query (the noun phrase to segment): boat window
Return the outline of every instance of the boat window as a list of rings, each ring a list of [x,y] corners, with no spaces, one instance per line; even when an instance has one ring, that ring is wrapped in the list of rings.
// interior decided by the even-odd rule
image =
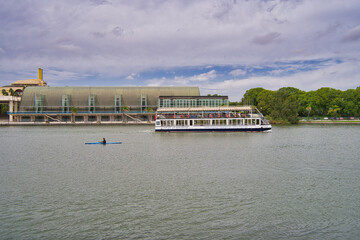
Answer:
[[[185,120],[176,120],[176,126],[185,126]]]

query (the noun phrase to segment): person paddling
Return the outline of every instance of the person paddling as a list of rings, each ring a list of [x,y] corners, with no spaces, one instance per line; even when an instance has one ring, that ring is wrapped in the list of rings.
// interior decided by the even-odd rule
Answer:
[[[106,139],[104,138],[103,137],[102,144],[106,144]]]

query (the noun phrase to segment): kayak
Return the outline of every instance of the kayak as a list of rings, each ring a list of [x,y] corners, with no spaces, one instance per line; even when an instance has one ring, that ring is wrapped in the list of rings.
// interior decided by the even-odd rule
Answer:
[[[100,144],[104,145],[109,144],[120,144],[123,142],[108,142],[104,143],[100,142],[89,142],[84,144]]]

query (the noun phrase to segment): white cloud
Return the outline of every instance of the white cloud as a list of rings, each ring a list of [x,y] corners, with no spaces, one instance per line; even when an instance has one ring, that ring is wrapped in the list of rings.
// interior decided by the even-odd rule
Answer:
[[[203,84],[210,81],[215,79],[217,75],[215,70],[211,70],[211,71],[204,73],[187,77],[181,76],[176,76],[173,78],[167,78],[163,77],[159,79],[153,79],[146,81],[148,86],[157,86],[164,85],[164,84],[168,86],[173,85],[181,86],[192,85],[196,85]]]
[[[163,77],[159,79],[154,78],[156,79],[152,79],[145,81],[147,82],[147,86],[173,86],[173,84],[169,84],[169,79],[168,79],[164,77]]]
[[[62,44],[58,46],[61,50],[66,51],[73,52],[82,50],[81,49],[80,47],[73,44]]]
[[[217,75],[215,70],[211,70],[211,71],[190,77],[186,78],[183,78],[190,82],[202,82],[211,80],[216,78]]]
[[[242,69],[235,69],[237,70],[233,70],[228,73],[231,75],[237,77],[237,76],[246,75],[247,71]]]
[[[342,90],[353,89],[360,86],[360,73],[358,69],[360,61],[352,59],[341,63],[336,63],[325,65],[321,68],[310,71],[300,71],[290,75],[282,76],[256,76],[243,79],[231,79],[221,82],[201,85],[202,94],[215,93],[223,95],[228,95],[231,101],[239,101],[247,90],[252,88],[261,87],[270,90],[278,90],[279,88],[291,86],[305,91],[316,90],[322,87],[329,87]]]
[[[133,73],[131,74],[124,79],[129,80],[133,80],[137,78],[138,76],[139,78],[139,74],[137,73]]]
[[[65,81],[63,80],[70,81],[77,81],[83,79],[84,77],[88,77],[91,75],[88,75],[84,76],[83,74],[75,72],[66,71],[62,71],[50,69],[45,69],[46,71],[46,76],[44,73],[44,80],[49,83],[49,82],[53,83],[53,85],[49,84],[52,86],[56,85],[57,86],[61,85],[61,81]]]

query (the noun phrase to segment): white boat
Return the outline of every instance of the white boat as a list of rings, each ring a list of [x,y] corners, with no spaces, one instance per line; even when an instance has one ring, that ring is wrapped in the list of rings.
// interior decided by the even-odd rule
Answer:
[[[268,122],[257,108],[250,106],[219,106],[221,107],[181,108],[158,108],[156,114],[155,127],[155,131],[177,132],[198,131],[269,131],[272,127],[270,123]]]

